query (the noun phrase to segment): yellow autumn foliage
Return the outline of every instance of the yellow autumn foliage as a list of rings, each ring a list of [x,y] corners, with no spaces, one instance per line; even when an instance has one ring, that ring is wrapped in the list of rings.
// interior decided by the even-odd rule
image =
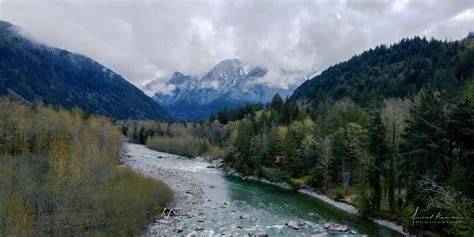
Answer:
[[[173,196],[172,192],[166,184],[155,180],[150,180],[119,165],[120,150],[124,138],[117,127],[106,118],[87,115],[77,108],[70,111],[48,107],[24,104],[0,97],[0,236],[64,236],[91,235],[124,236],[139,235]]]

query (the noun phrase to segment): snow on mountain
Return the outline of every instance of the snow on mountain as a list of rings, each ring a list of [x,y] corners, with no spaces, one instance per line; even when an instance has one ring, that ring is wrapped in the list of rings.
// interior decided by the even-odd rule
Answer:
[[[265,103],[270,101],[274,94],[278,93],[284,98],[290,95],[293,91],[306,77],[301,73],[281,72],[284,76],[291,77],[295,77],[293,83],[287,88],[274,87],[263,83],[268,72],[263,68],[244,65],[239,59],[228,59],[220,62],[211,69],[208,73],[201,76],[186,75],[180,72],[175,72],[167,82],[163,83],[163,79],[153,81],[144,86],[144,91],[152,92],[154,89],[156,93],[151,97],[171,113],[175,118],[183,120],[192,120],[207,119],[211,113],[217,111],[225,106],[232,108],[248,103]]]

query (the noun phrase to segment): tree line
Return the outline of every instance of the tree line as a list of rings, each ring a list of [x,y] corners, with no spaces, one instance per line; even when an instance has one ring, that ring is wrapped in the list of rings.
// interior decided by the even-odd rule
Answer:
[[[187,157],[203,156],[211,158],[222,156],[225,143],[226,135],[229,131],[225,126],[217,121],[209,123],[204,121],[200,122],[174,122],[168,123],[156,121],[121,121],[122,132],[127,138],[129,142],[144,144],[148,147],[155,150],[171,153]]]

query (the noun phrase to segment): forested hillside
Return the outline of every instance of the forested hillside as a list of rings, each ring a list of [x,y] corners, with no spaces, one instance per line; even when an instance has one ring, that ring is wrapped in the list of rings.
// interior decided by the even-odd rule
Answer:
[[[303,83],[292,95],[290,99],[297,100],[303,99],[312,100],[319,100],[325,97],[336,100],[347,96],[357,103],[366,105],[369,100],[375,96],[382,95],[386,97],[414,97],[422,87],[429,90],[452,91],[461,89],[464,82],[472,76],[474,68],[474,49],[462,41],[445,42],[432,39],[428,39],[416,37],[412,39],[405,39],[389,47],[382,45],[354,57],[347,61],[332,66],[314,78]]]
[[[167,124],[150,122],[129,124],[122,129],[134,141],[144,143],[154,149],[178,152],[195,148],[199,140],[201,149],[195,149],[186,155],[223,155],[225,159],[224,169],[235,170],[244,175],[252,175],[279,182],[283,181],[298,186],[304,186],[357,206],[363,216],[377,216],[403,223],[413,233],[422,230],[429,230],[452,236],[472,236],[474,232],[474,120],[474,82],[473,74],[474,52],[473,45],[470,41],[446,42],[416,38],[403,41],[389,48],[382,46],[355,57],[347,62],[335,65],[301,86],[289,100],[285,101],[277,94],[267,106],[249,105],[234,110],[224,109],[213,115],[209,121]],[[411,217],[418,207],[420,217],[440,213],[444,216],[454,216],[456,221],[443,224],[419,223],[415,225]],[[185,143],[164,142],[173,140],[191,142]]]
[[[28,106],[0,97],[0,163],[0,236],[136,236],[143,232],[151,218],[155,217],[173,196],[171,189],[165,184],[158,181],[148,179],[119,165],[119,154],[123,140],[120,130],[105,117],[88,116],[78,109],[72,111],[56,110],[50,107]]]
[[[0,95],[6,95],[26,101],[55,105],[70,109],[78,107],[89,113],[99,114],[118,119],[144,119],[171,120],[171,116],[154,101],[133,85],[111,70],[89,58],[63,50],[49,47],[33,42],[19,34],[14,26],[9,23],[0,21]]]

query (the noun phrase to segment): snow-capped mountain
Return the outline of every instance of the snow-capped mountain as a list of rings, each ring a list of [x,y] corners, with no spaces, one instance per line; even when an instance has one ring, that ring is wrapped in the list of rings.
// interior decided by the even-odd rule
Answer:
[[[295,88],[306,78],[302,73],[291,73],[283,72],[287,76],[297,77],[294,83],[285,89],[268,86],[260,82],[267,74],[267,70],[259,67],[252,67],[242,64],[240,60],[236,59],[228,59],[220,62],[212,68],[213,69],[203,76],[184,75],[182,72],[175,72],[164,85],[160,80],[153,81],[144,86],[144,90],[149,92],[158,86],[163,86],[168,89],[168,93],[157,92],[151,97],[173,115],[174,118],[184,120],[192,120],[207,119],[211,113],[215,112],[224,107],[233,108],[248,103],[265,103],[270,101],[273,96],[277,93],[284,98],[290,95]]]

